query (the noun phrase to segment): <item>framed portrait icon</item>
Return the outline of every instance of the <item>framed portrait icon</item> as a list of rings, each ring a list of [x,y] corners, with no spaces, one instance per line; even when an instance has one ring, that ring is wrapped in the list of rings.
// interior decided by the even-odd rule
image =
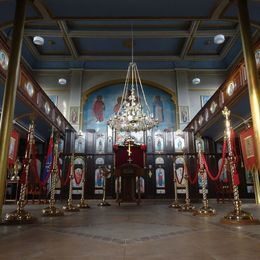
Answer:
[[[70,108],[70,123],[73,124],[79,124],[79,107],[73,107],[75,106],[71,107]]]
[[[203,107],[207,102],[210,98],[212,96],[206,95],[201,95],[200,98],[201,103],[201,107]]]
[[[190,121],[189,118],[189,106],[179,106],[180,118],[180,123],[186,123]]]

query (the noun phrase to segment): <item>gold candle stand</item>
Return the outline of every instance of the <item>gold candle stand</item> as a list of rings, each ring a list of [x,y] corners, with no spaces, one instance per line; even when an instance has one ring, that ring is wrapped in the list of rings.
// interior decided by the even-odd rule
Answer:
[[[239,224],[237,225],[246,224],[260,224],[259,220],[253,218],[253,216],[249,213],[245,211],[241,210],[241,202],[239,197],[239,193],[238,186],[234,183],[235,161],[234,155],[232,150],[231,137],[231,125],[229,117],[230,117],[230,110],[229,110],[225,107],[222,112],[222,113],[225,118],[225,136],[227,140],[228,157],[228,161],[231,173],[231,178],[233,189],[234,201],[233,199],[234,210],[227,214],[221,221],[222,223],[227,224]]]
[[[60,209],[55,206],[55,196],[56,182],[58,170],[59,151],[58,150],[58,137],[56,136],[55,140],[54,149],[53,164],[53,168],[51,172],[51,193],[48,207],[42,210],[42,216],[45,217],[54,217],[63,216],[64,214],[64,212]]]
[[[24,208],[26,204],[26,202],[25,198],[27,193],[28,187],[28,181],[29,169],[31,160],[32,150],[32,145],[35,143],[34,138],[34,123],[33,120],[29,126],[29,130],[27,139],[27,143],[29,143],[29,150],[26,150],[25,156],[25,160],[28,160],[26,164],[25,166],[24,164],[25,170],[25,180],[23,184],[21,184],[21,187],[19,196],[19,200],[17,203],[17,209],[14,211],[5,215],[3,219],[3,224],[30,224],[34,222],[35,222],[36,218],[32,216],[29,212],[25,211]]]
[[[85,171],[86,169],[85,164],[84,162],[83,170],[82,183],[81,198],[79,204],[76,206],[79,208],[90,208],[90,207],[87,203],[85,199],[85,180],[86,182],[85,177]]]
[[[102,201],[97,205],[101,207],[106,206],[111,206],[106,200],[106,181],[108,177],[110,172],[109,169],[102,167],[101,170],[103,178],[103,194]]]
[[[199,173],[202,179],[202,189],[203,201],[202,199],[203,206],[198,210],[194,211],[193,215],[202,216],[212,216],[216,215],[216,212],[214,208],[208,206],[207,192],[206,187],[206,180],[207,174],[206,176],[206,171],[203,164],[202,158],[201,143],[199,143],[198,146],[199,165],[200,165]]]
[[[174,202],[168,206],[170,207],[168,208],[173,208],[177,209],[181,208],[181,206],[178,202],[177,184],[176,175],[175,167],[175,163],[173,163],[173,175],[174,179],[173,177],[174,187]]]
[[[67,205],[65,205],[63,206],[63,210],[69,212],[77,212],[79,211],[79,207],[78,207],[74,205],[73,204],[72,193],[73,189],[72,184],[73,184],[74,172],[74,154],[72,154],[71,159],[70,177],[69,193],[69,197],[67,201]]]
[[[185,187],[186,193],[185,193],[186,195],[185,204],[181,205],[181,208],[177,211],[184,212],[194,212],[195,208],[190,202],[189,193],[189,186],[187,173],[186,170],[184,174],[185,182]]]

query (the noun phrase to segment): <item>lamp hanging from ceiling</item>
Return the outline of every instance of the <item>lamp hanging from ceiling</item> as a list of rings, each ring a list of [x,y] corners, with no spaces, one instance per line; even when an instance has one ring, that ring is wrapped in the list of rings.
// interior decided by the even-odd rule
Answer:
[[[126,77],[120,105],[118,112],[110,117],[108,121],[108,125],[113,129],[124,132],[135,132],[148,130],[158,125],[158,119],[155,119],[149,107],[142,84],[137,66],[133,58],[133,28],[132,31],[132,60],[129,64]]]

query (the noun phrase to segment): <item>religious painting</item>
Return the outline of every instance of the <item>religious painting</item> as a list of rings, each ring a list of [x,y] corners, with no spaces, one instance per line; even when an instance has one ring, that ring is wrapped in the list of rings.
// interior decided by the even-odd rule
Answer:
[[[79,124],[79,107],[70,107],[70,123],[73,124]]]
[[[55,106],[59,105],[58,104],[58,96],[56,95],[49,95],[50,100],[52,101]]]
[[[8,68],[9,59],[7,53],[3,50],[1,48],[0,53],[0,66],[5,70],[9,69]]]
[[[14,130],[13,130],[11,134],[9,149],[8,158],[8,164],[10,165],[14,165],[17,157],[17,153],[19,141],[20,136],[18,132]]]
[[[201,107],[203,107],[207,102],[210,98],[212,96],[206,95],[201,95],[200,98],[201,103]]]
[[[222,143],[217,143],[216,146],[216,152],[218,153],[222,153],[223,145]]]
[[[138,177],[136,177],[136,193],[138,193],[138,181],[139,181],[140,189],[140,193],[143,194],[145,193],[145,181],[143,177],[140,177],[138,180]]]
[[[127,135],[127,133],[118,131],[116,132],[115,143],[118,144],[123,145],[125,139]]]
[[[183,157],[177,157],[174,164],[175,168],[175,176],[176,180],[177,188],[185,188],[185,175],[184,177],[185,173],[185,162]]]
[[[159,167],[160,168],[157,168],[155,172],[156,174],[156,188],[164,188],[165,186],[165,170],[163,168]]]
[[[175,152],[184,152],[185,146],[185,136],[183,132],[179,130],[175,132],[174,133],[174,148]]]
[[[98,134],[96,140],[96,153],[104,153],[105,151],[105,135],[103,134]]]
[[[74,160],[74,177],[72,183],[73,188],[81,188],[83,179],[84,164],[84,160],[81,158],[79,157]]]
[[[64,140],[63,139],[59,139],[58,144],[58,151],[61,153],[63,153],[64,147]]]
[[[104,180],[101,173],[101,169],[99,168],[98,167],[95,171],[95,188],[102,188],[103,186]]]
[[[135,141],[135,143],[140,144],[144,143],[144,137],[143,139],[144,135],[143,132],[131,132],[131,136]]]
[[[113,111],[115,114],[118,113],[119,110],[121,105],[122,100],[122,96],[118,96],[117,99],[116,104],[114,106]]]
[[[180,123],[188,123],[190,121],[189,118],[189,106],[179,106],[180,118]]]
[[[164,121],[164,115],[163,104],[162,99],[160,95],[157,95],[153,97],[153,104],[152,102],[153,108],[153,114],[154,118],[158,120],[159,124],[160,123]]]
[[[228,183],[229,182],[227,168],[227,160],[225,157],[225,164],[223,168],[222,172],[219,178],[220,181],[226,183]],[[219,171],[222,164],[222,159],[221,157],[218,161],[218,169]]]
[[[163,133],[161,132],[157,132],[155,133],[154,144],[154,148],[155,152],[163,152],[164,148],[164,144]]]
[[[100,157],[96,159],[95,164],[98,165],[104,165],[105,161],[104,162],[104,158]]]
[[[155,164],[164,164],[164,159],[161,157],[157,157],[155,160]]]
[[[247,193],[252,194],[254,193],[254,186],[247,186]]]
[[[205,150],[205,146],[204,141],[201,137],[197,137],[195,140],[196,151],[198,152],[199,148],[199,144],[200,144],[201,150],[203,153]]]
[[[94,119],[95,117],[96,122],[103,122],[104,120],[104,114],[105,106],[104,99],[102,95],[98,95],[96,96],[92,109]]]
[[[82,136],[78,136],[75,141],[75,153],[84,153],[85,151],[85,138]]]
[[[245,172],[246,184],[253,184],[254,183],[253,178],[253,173],[250,171],[249,170],[245,170]]]
[[[96,132],[105,133],[107,132],[107,122],[112,115],[113,115],[119,110],[121,102],[122,92],[124,85],[123,83],[121,84],[110,85],[99,89],[89,95],[86,100],[83,104],[83,114],[82,127],[83,131],[87,131],[88,129],[92,129],[96,131]],[[176,130],[176,106],[172,100],[172,96],[166,92],[160,89],[150,86],[143,84],[147,102],[149,104],[151,112],[155,114],[159,121],[158,129],[162,131],[167,130]],[[118,142],[123,139],[118,136],[118,132],[116,137]],[[140,101],[143,106],[144,104],[144,100],[141,99]]]

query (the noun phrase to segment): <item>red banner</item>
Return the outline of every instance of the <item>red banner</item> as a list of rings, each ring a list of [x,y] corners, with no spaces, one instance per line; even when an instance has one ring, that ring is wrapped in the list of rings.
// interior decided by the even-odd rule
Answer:
[[[242,151],[245,167],[247,170],[251,170],[256,167],[257,167],[256,147],[255,141],[254,132],[254,131],[252,127],[251,128],[244,130],[240,135],[240,139]]]
[[[10,165],[14,165],[17,157],[17,153],[19,142],[19,138],[20,136],[18,132],[14,130],[13,130],[11,134],[9,149],[8,158],[8,164]]]

